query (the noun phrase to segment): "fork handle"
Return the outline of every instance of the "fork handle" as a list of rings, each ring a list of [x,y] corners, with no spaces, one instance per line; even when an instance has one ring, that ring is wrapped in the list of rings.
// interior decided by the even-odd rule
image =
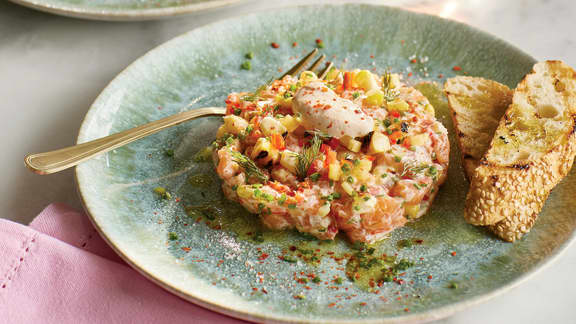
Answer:
[[[206,116],[225,115],[225,108],[210,107],[190,110],[155,121],[105,137],[84,143],[48,152],[27,155],[24,161],[27,167],[34,172],[41,175],[55,173],[66,169],[76,165],[95,156],[117,148],[175,125],[200,117]]]

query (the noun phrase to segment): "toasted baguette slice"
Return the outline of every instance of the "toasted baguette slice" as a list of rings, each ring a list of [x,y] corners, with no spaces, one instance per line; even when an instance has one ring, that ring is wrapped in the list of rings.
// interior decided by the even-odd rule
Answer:
[[[493,225],[503,220],[504,222],[493,227],[499,236],[513,240],[509,235],[517,235],[518,229],[513,229],[515,233],[504,233],[513,227],[513,222],[532,224],[552,189],[567,174],[573,163],[576,150],[576,71],[559,61],[546,61],[535,65],[532,72],[525,77],[514,92],[512,102],[499,124],[488,150],[471,178],[471,185],[467,196],[465,208],[465,217],[468,222],[475,225]]]
[[[456,131],[458,143],[463,156],[462,162],[467,179],[472,178],[474,171],[488,148],[501,118],[512,101],[512,90],[497,82],[477,77],[469,77],[459,76],[447,80],[444,87],[444,91],[447,97]],[[490,230],[502,239],[512,243],[531,230],[538,214],[531,211],[525,213],[521,210],[497,223],[489,226]]]
[[[512,91],[506,86],[497,82],[477,77],[459,76],[447,80],[444,86],[444,91],[447,96],[453,122],[457,135],[458,143],[462,156],[462,161],[466,177],[470,179],[480,160],[486,152],[501,118],[512,101]]]

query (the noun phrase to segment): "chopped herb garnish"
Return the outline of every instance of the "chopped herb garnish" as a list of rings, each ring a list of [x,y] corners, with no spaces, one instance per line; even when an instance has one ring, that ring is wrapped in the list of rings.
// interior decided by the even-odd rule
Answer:
[[[246,156],[236,151],[232,151],[231,150],[234,162],[238,163],[244,170],[247,176],[256,178],[259,182],[265,183],[268,181],[268,177],[253,161]]]
[[[448,287],[448,288],[453,289],[457,289],[458,287],[458,283],[456,282],[451,282]]]
[[[397,269],[400,270],[405,270],[413,266],[414,264],[414,263],[410,261],[405,259],[401,259],[396,266]]]
[[[241,64],[241,68],[245,70],[251,70],[251,61],[246,61]]]
[[[154,192],[158,194],[162,199],[169,200],[172,198],[171,194],[163,187],[156,187],[155,189],[154,187]]]
[[[245,54],[245,58],[251,60],[249,59],[253,59],[254,55],[254,54],[253,52],[249,52]]]
[[[242,110],[238,108],[235,108],[234,111],[234,115],[239,116],[242,112]]]
[[[238,189],[238,185],[234,185],[231,187],[233,191],[236,191]]]
[[[360,191],[362,192],[366,192],[367,188],[368,187],[364,184],[363,183],[360,187]]]
[[[283,193],[279,199],[278,198],[278,203],[279,205],[283,205],[285,202],[287,198],[286,194]]]
[[[382,82],[382,89],[384,93],[384,97],[387,102],[393,101],[395,99],[399,96],[399,91],[393,88],[392,87],[392,77],[391,73],[388,71],[383,75]]]
[[[353,99],[357,99],[360,95],[360,93],[358,92],[354,92],[352,95]]]
[[[294,209],[298,206],[295,204],[288,204],[287,208],[288,207],[290,209]]]
[[[343,283],[343,279],[341,277],[337,277],[334,281],[336,284],[341,285]]]
[[[319,174],[321,173],[314,173],[309,176],[309,177],[313,182],[317,182],[319,179],[321,175]]]
[[[347,182],[350,183],[354,183],[354,178],[352,176],[348,176],[346,179]]]
[[[317,283],[323,282],[322,281],[322,279],[317,276],[315,276],[312,280],[312,282]]]
[[[397,162],[401,162],[402,160],[402,158],[398,156],[394,156],[394,161]]]
[[[294,256],[287,255],[283,255],[282,258],[283,261],[291,263],[295,263],[297,262],[296,258],[292,257]]]
[[[397,242],[398,249],[399,248],[410,248],[414,245],[413,244],[412,240],[404,239]]]
[[[320,148],[322,144],[322,140],[320,134],[317,132],[315,132],[312,139],[309,144],[309,145],[304,148],[301,153],[297,154],[297,164],[296,168],[298,179],[302,180],[305,178],[313,162],[319,157],[320,153]]]
[[[169,157],[173,157],[174,155],[174,150],[170,149],[166,149],[168,150],[165,150],[164,154]]]
[[[351,170],[349,165],[346,163],[345,163],[341,166],[341,170],[344,172],[349,172]]]
[[[169,240],[174,241],[174,240],[178,240],[178,235],[174,232],[169,232],[168,235]]]

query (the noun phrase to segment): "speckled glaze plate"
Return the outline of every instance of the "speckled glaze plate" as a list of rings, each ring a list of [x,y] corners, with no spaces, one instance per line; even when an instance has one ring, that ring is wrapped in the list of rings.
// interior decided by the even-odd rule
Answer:
[[[76,170],[79,189],[89,215],[102,235],[125,260],[144,275],[166,289],[192,302],[232,316],[256,321],[349,322],[411,322],[445,317],[465,307],[491,298],[518,284],[557,256],[573,240],[576,179],[572,174],[553,191],[532,233],[514,244],[505,243],[491,236],[486,230],[466,224],[463,219],[463,203],[467,188],[453,136],[450,173],[430,212],[418,221],[396,231],[389,238],[376,245],[375,256],[384,253],[415,262],[399,279],[370,289],[346,279],[346,256],[355,252],[342,236],[333,243],[315,241],[293,232],[275,233],[260,228],[257,218],[236,205],[225,201],[211,163],[194,162],[194,155],[213,140],[220,118],[212,117],[193,121],[149,137],[80,165]],[[464,73],[493,79],[514,87],[535,61],[514,47],[463,24],[387,7],[360,5],[298,7],[274,12],[264,12],[215,23],[187,33],[153,50],[130,66],[109,84],[90,109],[81,127],[78,142],[85,142],[184,110],[207,106],[222,106],[228,92],[253,90],[291,65],[314,46],[319,37],[325,45],[324,52],[340,67],[373,69],[381,73],[389,67],[395,72],[402,72],[410,84],[426,81],[441,83],[448,77]],[[425,87],[437,109],[437,116],[453,134],[453,128],[444,102],[430,84]],[[215,214],[186,214],[187,206],[211,205]],[[172,194],[172,200],[161,200],[152,190],[158,186],[166,187]],[[252,71],[240,70],[246,52],[253,52]],[[321,262],[318,266],[305,262],[297,254],[316,255]],[[295,255],[296,263],[283,262],[278,257],[287,253]],[[401,248],[397,245],[402,239],[416,242],[413,246]],[[275,50],[269,45],[275,41],[281,46]],[[165,150],[174,150],[174,156],[166,156]]]
[[[101,20],[127,21],[160,19],[183,15],[209,9],[227,6],[246,0],[9,0],[15,3],[38,10],[60,15],[86,19]]]

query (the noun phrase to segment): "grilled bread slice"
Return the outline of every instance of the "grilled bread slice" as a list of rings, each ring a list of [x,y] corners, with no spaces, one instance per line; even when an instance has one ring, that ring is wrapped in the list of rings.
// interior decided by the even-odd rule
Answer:
[[[462,161],[466,177],[470,179],[480,160],[486,152],[501,118],[512,101],[512,91],[506,86],[497,82],[477,77],[459,76],[447,80],[444,86],[444,91],[448,99],[452,118],[457,134],[458,143],[462,156]]]
[[[512,102],[500,122],[488,150],[471,177],[471,185],[466,200],[465,217],[468,222],[475,225],[495,225],[491,228],[502,238],[512,241],[526,232],[533,223],[550,192],[568,172],[572,165],[576,151],[576,71],[559,61],[546,61],[535,65],[532,72],[525,77],[514,92]]]
[[[444,86],[444,91],[448,99],[456,131],[458,135],[457,139],[463,157],[462,162],[467,179],[472,178],[474,171],[478,165],[480,160],[488,149],[497,127],[501,118],[512,101],[513,91],[498,82],[477,77],[459,76],[447,80]],[[526,213],[522,211],[516,211],[513,215],[500,221],[494,225],[489,226],[490,230],[502,239],[511,242],[521,237],[531,229],[537,217],[537,213],[530,211]]]

